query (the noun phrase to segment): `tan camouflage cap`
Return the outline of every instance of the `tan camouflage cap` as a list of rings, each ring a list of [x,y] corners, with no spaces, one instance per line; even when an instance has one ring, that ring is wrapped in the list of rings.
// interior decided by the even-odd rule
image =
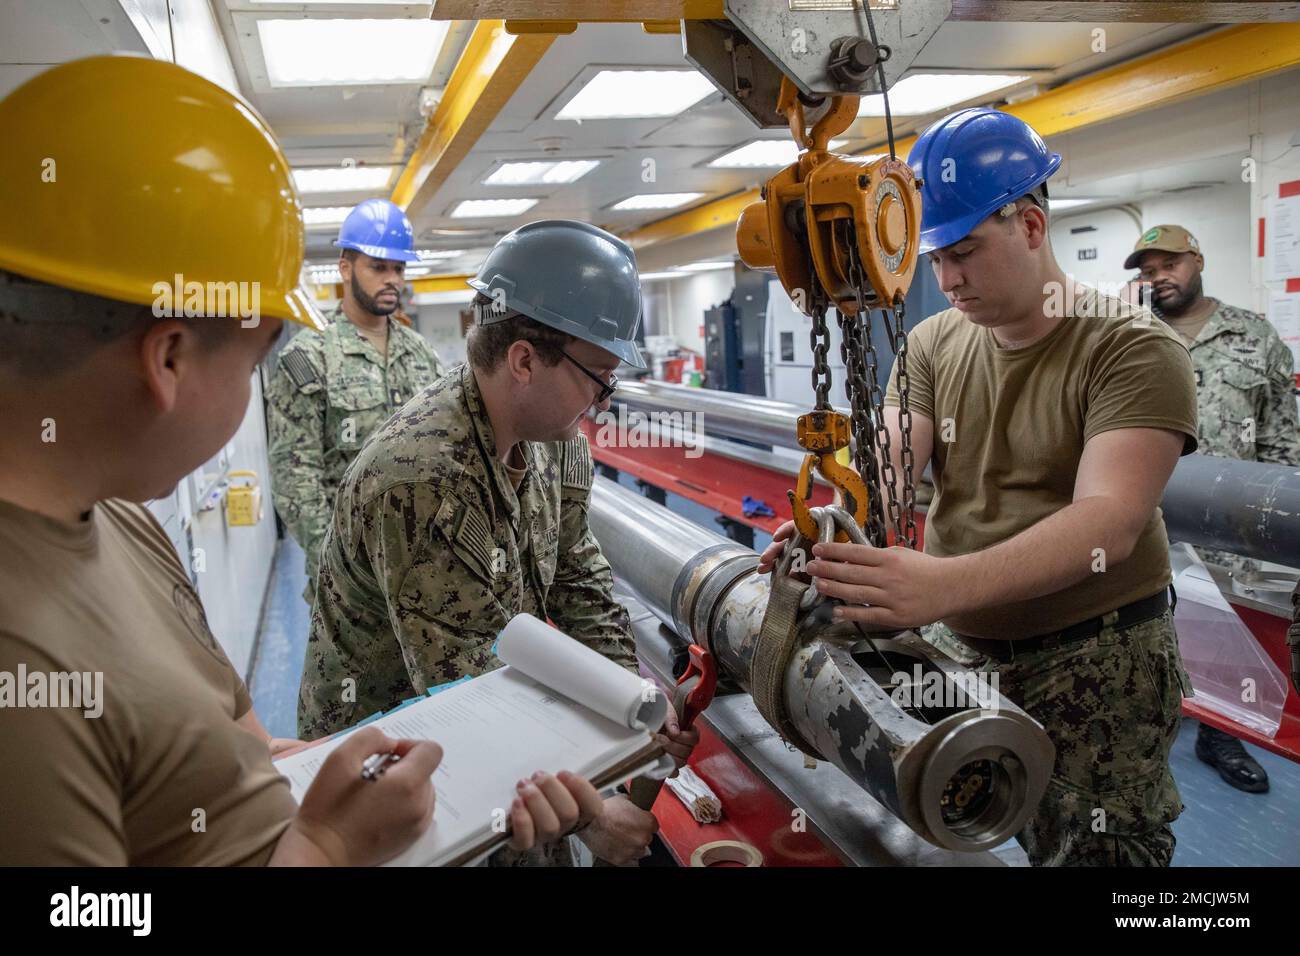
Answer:
[[[1125,261],[1124,269],[1134,269],[1144,251],[1155,250],[1177,253],[1201,253],[1197,239],[1187,230],[1179,225],[1166,224],[1155,226],[1144,232],[1137,242],[1132,252]]]

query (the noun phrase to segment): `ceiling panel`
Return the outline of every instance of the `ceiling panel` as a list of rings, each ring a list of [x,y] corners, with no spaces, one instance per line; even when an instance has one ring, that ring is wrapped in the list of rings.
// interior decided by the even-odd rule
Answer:
[[[446,216],[459,199],[528,195],[542,200],[521,218],[475,221],[496,237],[536,217],[561,216],[585,219],[620,232],[665,217],[664,211],[614,212],[607,207],[627,196],[642,192],[703,192],[701,202],[760,184],[776,170],[723,170],[706,168],[707,160],[756,138],[785,138],[789,133],[759,130],[718,93],[710,96],[678,116],[668,119],[563,121],[552,118],[574,92],[603,65],[675,68],[683,64],[680,36],[650,36],[633,24],[582,24],[576,33],[557,40],[467,158],[426,206],[410,211],[418,230],[466,224]],[[917,63],[917,68],[1033,72],[1034,82],[1046,87],[1083,72],[1093,71],[1199,32],[1205,27],[1149,24],[1022,24],[952,22],[944,24]],[[498,159],[537,159],[549,156],[603,159],[602,165],[574,184],[543,187],[494,187],[480,182]],[[884,119],[865,116],[850,127],[848,152],[885,139]],[[931,119],[898,117],[894,126],[900,138]],[[654,160],[655,182],[647,183],[641,179],[644,161]],[[1105,51],[1093,52],[1099,36],[1104,38]]]

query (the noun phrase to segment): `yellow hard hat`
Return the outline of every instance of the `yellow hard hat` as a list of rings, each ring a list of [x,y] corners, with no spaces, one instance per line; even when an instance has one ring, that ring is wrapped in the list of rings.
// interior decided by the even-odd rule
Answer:
[[[225,315],[235,290],[261,314],[323,329],[327,324],[299,284],[304,250],[303,212],[285,159],[268,125],[244,99],[175,64],[132,55],[111,55],[73,61],[42,72],[0,100],[0,267],[32,279],[130,303],[156,305],[163,293],[183,295],[195,314]]]

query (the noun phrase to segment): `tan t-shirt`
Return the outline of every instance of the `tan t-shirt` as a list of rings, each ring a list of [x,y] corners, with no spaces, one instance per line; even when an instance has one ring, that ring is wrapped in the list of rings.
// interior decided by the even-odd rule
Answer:
[[[990,330],[974,325],[954,308],[927,318],[909,335],[908,364],[911,408],[935,421],[933,468],[935,494],[925,519],[924,551],[941,556],[968,554],[1002,542],[1071,504],[1083,445],[1096,434],[1120,428],[1164,428],[1185,434],[1184,455],[1196,449],[1196,390],[1189,351],[1165,324],[1091,288],[1076,299],[1074,311],[1043,339],[1024,348],[999,349]],[[1052,595],[963,614],[943,621],[956,633],[973,637],[1007,639],[1050,633],[1155,593],[1170,582],[1167,538],[1160,510],[1154,509],[1129,558]],[[885,404],[898,405],[896,367]]]
[[[0,500],[0,798],[0,864],[179,865],[265,864],[297,808],[287,782],[272,766],[267,745],[234,723],[252,706],[247,690],[209,630],[202,607],[169,540],[145,507],[118,501],[101,502],[80,524],[69,526]],[[97,705],[14,707],[17,677],[23,674],[29,691],[52,672],[92,674],[84,688],[97,698]],[[71,701],[71,684],[64,683],[64,695],[55,704]],[[94,691],[96,673],[102,674],[101,694]]]

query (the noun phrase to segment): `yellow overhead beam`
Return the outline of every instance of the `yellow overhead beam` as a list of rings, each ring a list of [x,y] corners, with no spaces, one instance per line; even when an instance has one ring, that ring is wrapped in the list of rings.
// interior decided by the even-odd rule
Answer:
[[[554,33],[510,33],[502,20],[482,20],[474,29],[445,89],[391,195],[392,201],[404,209],[417,211],[426,205],[491,124],[499,112],[555,40]]]
[[[1052,136],[1212,92],[1300,66],[1300,23],[1233,27],[1064,84],[1037,97],[1004,107],[1003,111],[1023,119],[1043,136]],[[707,202],[623,235],[635,249],[675,239],[735,222],[744,206],[761,199],[757,189]],[[917,138],[913,136],[896,141],[896,153],[904,159]],[[879,152],[882,144],[876,144],[862,152]]]
[[[1300,20],[1300,0],[953,0],[950,19],[984,21],[1218,23]],[[469,20],[490,17],[505,19],[568,20],[583,22],[619,22],[714,19],[725,19],[724,0],[438,0],[433,9],[434,20]],[[888,9],[892,4],[879,3],[880,8]]]
[[[724,0],[439,0],[434,4],[432,18],[440,20],[457,20],[497,17],[504,19],[550,20],[566,20],[584,22],[622,22],[711,19],[724,19]]]
[[[469,274],[461,275],[443,274],[423,277],[409,280],[410,285],[415,293],[430,293],[454,291],[463,292],[473,292],[466,282],[474,276]]]

